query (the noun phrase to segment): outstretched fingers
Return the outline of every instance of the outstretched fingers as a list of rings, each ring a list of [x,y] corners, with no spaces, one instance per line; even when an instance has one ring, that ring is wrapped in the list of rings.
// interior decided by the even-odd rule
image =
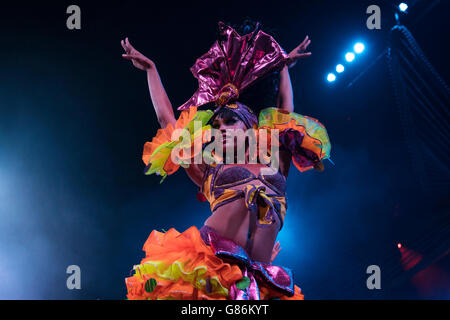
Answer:
[[[121,44],[126,53],[129,54],[136,51],[129,41],[127,36],[125,39],[126,40],[121,40]]]
[[[307,35],[300,45],[301,46],[306,44],[309,40],[309,39],[308,35]]]
[[[312,41],[308,38],[310,37],[307,35],[304,40],[303,43],[305,46],[310,45],[308,44]]]
[[[129,50],[126,45],[124,40],[121,40],[121,44],[123,48],[125,51],[125,52],[129,53]]]
[[[309,40],[305,43],[304,48],[305,49],[308,47],[311,42],[311,40]]]
[[[125,38],[125,43],[127,47],[128,47],[130,51],[133,50],[135,50],[133,46],[131,44],[128,39],[128,37]]]
[[[309,45],[311,42],[311,40],[307,38],[305,38],[305,40],[297,47],[299,51],[300,50],[302,51],[306,50],[306,49]]]
[[[277,242],[274,246],[271,257],[271,261],[272,263],[280,251],[281,249],[279,241],[277,241]]]
[[[142,58],[140,56],[131,54],[122,54],[122,57],[129,60],[135,60],[142,61]]]
[[[278,240],[274,247],[275,252],[278,254],[280,251],[281,250],[280,243]]]

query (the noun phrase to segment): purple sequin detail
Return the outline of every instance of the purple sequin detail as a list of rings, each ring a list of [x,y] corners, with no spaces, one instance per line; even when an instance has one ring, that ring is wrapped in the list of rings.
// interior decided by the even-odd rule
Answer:
[[[286,180],[283,176],[279,171],[276,174],[264,176],[260,174],[257,176],[247,169],[243,167],[237,166],[234,166],[227,168],[221,172],[217,171],[217,175],[212,189],[215,193],[220,190],[222,195],[223,191],[221,190],[226,187],[228,188],[246,183],[252,180],[257,179],[268,185],[268,187],[276,192],[279,196],[285,194],[286,190]],[[216,198],[218,197],[216,194]]]
[[[230,185],[235,185],[242,184],[244,180],[245,181],[249,178],[254,176],[250,171],[243,167],[238,166],[234,166],[224,170],[222,173],[218,174],[217,178],[215,182],[215,188],[220,188],[225,185],[227,186]]]
[[[199,231],[202,239],[206,245],[210,245],[209,241],[208,232],[216,232],[216,230],[211,227],[205,225],[201,227]]]

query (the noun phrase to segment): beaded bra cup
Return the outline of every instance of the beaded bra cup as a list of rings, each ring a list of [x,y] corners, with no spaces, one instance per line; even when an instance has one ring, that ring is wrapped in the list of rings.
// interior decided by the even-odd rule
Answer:
[[[244,184],[250,181],[259,180],[265,185],[272,190],[279,196],[284,195],[286,190],[286,180],[284,176],[278,171],[277,173],[270,175],[262,175],[260,172],[258,176],[246,168],[238,166],[234,166],[227,168],[223,169],[223,171],[219,171],[216,177],[213,190],[224,188],[228,188],[233,187]]]

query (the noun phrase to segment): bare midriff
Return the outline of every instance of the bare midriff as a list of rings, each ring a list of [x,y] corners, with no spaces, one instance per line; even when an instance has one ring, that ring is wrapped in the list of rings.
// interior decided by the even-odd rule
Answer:
[[[250,220],[250,212],[246,206],[244,198],[240,198],[221,206],[215,210],[209,218],[205,221],[205,225],[214,229],[222,236],[231,239],[244,248],[246,247]],[[268,227],[261,228],[254,225],[253,245],[250,252],[247,252],[253,260],[268,263],[270,263],[272,252],[280,226],[278,215],[275,215],[276,222]],[[256,185],[266,185],[256,178],[248,183],[229,188],[231,189],[242,190],[247,185],[251,184]],[[257,175],[262,166],[254,165],[239,165],[243,166]],[[266,193],[274,193],[271,189],[266,186]],[[226,168],[234,165],[225,165]]]

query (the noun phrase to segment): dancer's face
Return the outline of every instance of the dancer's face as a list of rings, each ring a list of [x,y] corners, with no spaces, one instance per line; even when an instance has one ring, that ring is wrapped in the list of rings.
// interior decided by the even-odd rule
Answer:
[[[240,120],[238,116],[230,113],[226,113],[224,114],[220,114],[216,117],[212,123],[212,128],[222,131],[223,144],[224,152],[228,148],[233,147],[235,150],[237,146],[236,136],[233,142],[230,136],[230,130],[236,130],[240,129],[244,131],[247,129],[243,121]]]

